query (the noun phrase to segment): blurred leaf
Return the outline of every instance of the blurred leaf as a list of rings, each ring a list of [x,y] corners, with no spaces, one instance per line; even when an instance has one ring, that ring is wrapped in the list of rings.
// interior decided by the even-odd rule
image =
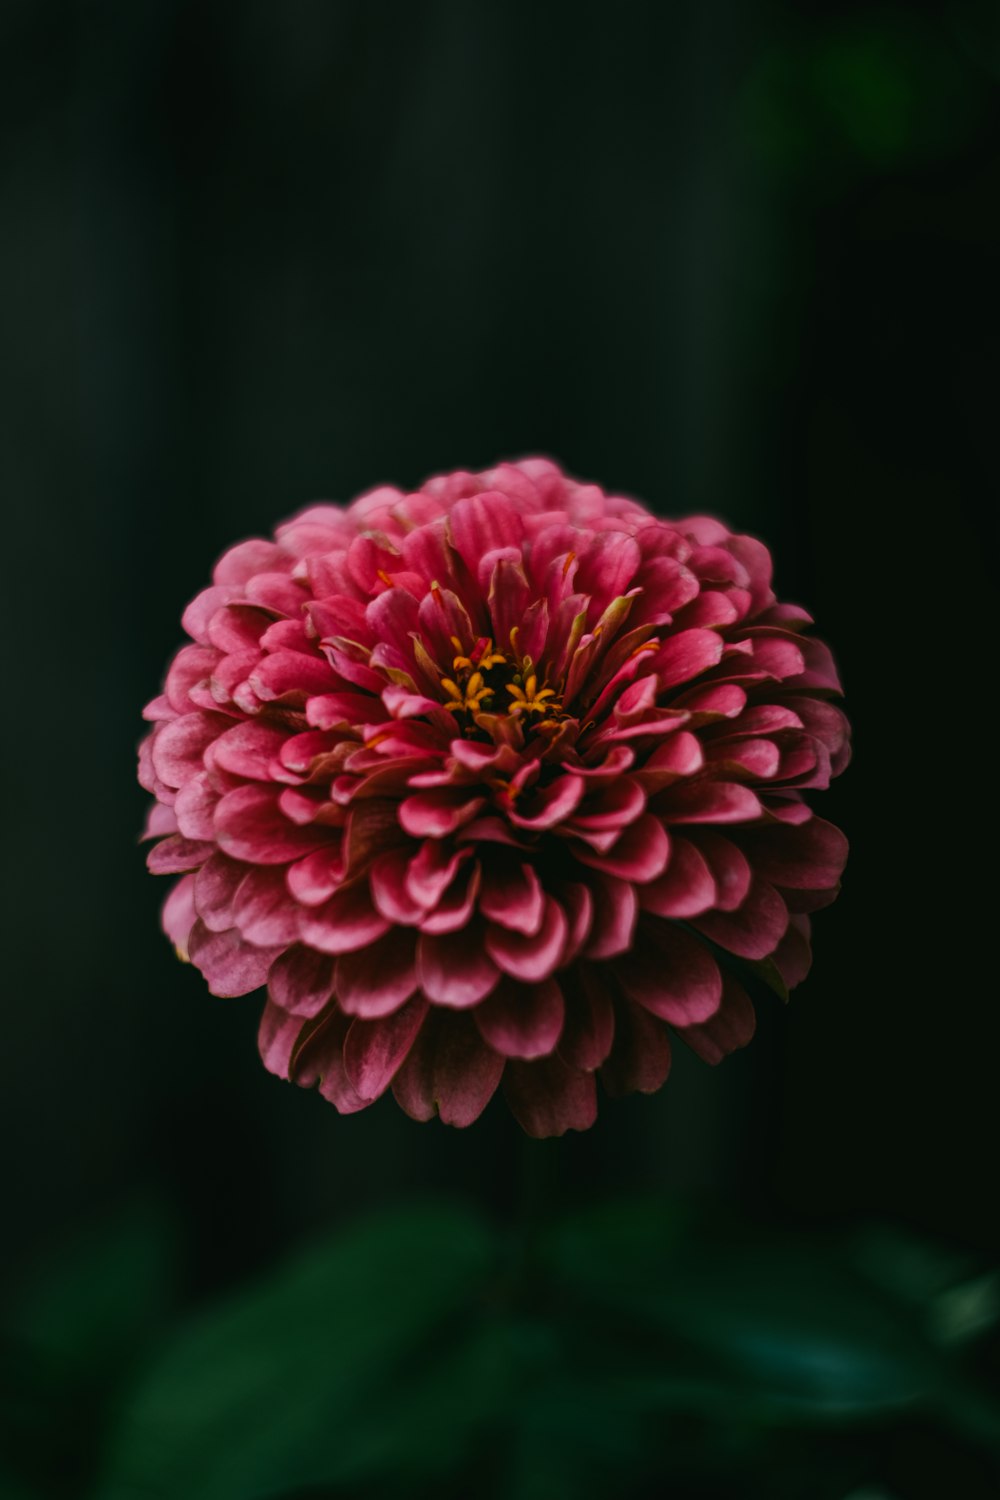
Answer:
[[[422,1381],[442,1382],[467,1408],[456,1413],[456,1428],[478,1419],[488,1350],[475,1339],[463,1346],[460,1324],[484,1289],[492,1261],[491,1238],[480,1221],[460,1207],[424,1206],[379,1217],[317,1246],[269,1279],[189,1323],[169,1342],[140,1383],[110,1450],[101,1496],[111,1500],[138,1495],[193,1500],[252,1500],[300,1485],[341,1481],[380,1465],[392,1469],[402,1453],[420,1449]],[[432,1469],[451,1457],[428,1448],[418,1455]],[[406,1371],[408,1382],[401,1408],[391,1392]]]
[[[944,1344],[961,1345],[992,1329],[1000,1320],[1000,1271],[985,1269],[974,1255],[923,1238],[892,1224],[870,1226],[853,1237],[850,1248],[852,1262],[890,1295],[922,1309],[924,1325],[932,1337]]]
[[[34,1355],[35,1360],[62,1376],[85,1375],[89,1383],[120,1366],[160,1325],[170,1309],[176,1265],[176,1237],[173,1223],[162,1203],[144,1197],[115,1212],[60,1246],[34,1268],[6,1320],[6,1332]]]
[[[653,1405],[685,1406],[712,1414],[724,1407],[753,1421],[846,1420],[902,1408],[940,1394],[947,1382],[947,1370],[918,1325],[832,1257],[818,1252],[815,1243],[748,1235],[692,1235],[681,1241],[667,1229],[658,1263],[653,1255],[656,1218],[640,1205],[621,1205],[613,1234],[577,1236],[565,1227],[551,1241],[552,1262],[563,1288],[589,1307],[592,1326],[602,1314],[619,1343],[625,1334],[633,1339],[636,1371],[644,1365],[653,1375],[646,1399]],[[618,1253],[618,1246],[645,1239],[646,1251],[641,1261]]]

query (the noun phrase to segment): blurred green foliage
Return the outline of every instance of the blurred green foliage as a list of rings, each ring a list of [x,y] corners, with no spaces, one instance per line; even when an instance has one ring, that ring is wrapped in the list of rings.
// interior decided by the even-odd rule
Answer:
[[[34,1440],[8,1450],[10,1497],[62,1493],[108,1500],[275,1500],[303,1496],[484,1495],[499,1500],[645,1494],[650,1480],[678,1494],[845,1497],[865,1480],[874,1434],[912,1420],[963,1437],[987,1462],[1000,1453],[1000,1413],[977,1373],[976,1352],[1000,1316],[994,1280],[984,1265],[882,1225],[839,1240],[800,1236],[728,1220],[659,1198],[628,1198],[505,1228],[463,1204],[431,1198],[369,1216],[315,1243],[270,1273],[166,1326],[170,1295],[163,1216],[140,1204],[38,1271],[9,1328],[5,1368],[20,1390],[19,1431],[29,1405]]]

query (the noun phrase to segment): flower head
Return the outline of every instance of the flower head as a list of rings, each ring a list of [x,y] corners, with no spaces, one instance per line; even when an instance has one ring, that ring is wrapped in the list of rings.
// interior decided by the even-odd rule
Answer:
[[[342,1113],[360,1110],[389,1089],[411,1117],[469,1125],[501,1084],[517,1120],[535,1136],[589,1127],[596,1115],[596,1074],[610,1094],[657,1090],[667,1077],[674,1036],[712,1063],[751,1038],[755,1013],[738,975],[753,965],[781,991],[799,983],[810,965],[809,914],[835,897],[847,842],[803,800],[844,768],[850,751],[835,665],[799,607],[775,603],[767,548],[705,516],[666,522],[635,502],[571,480],[547,460],[437,477],[412,494],[380,487],[344,508],[323,504],[226,553],[182,618],[188,635],[146,715],[154,724],[140,751],[140,780],[156,799],[147,827],[152,871],[180,876],[164,906],[164,929],[220,996],[268,988],[259,1047],[272,1072],[319,1089]]]

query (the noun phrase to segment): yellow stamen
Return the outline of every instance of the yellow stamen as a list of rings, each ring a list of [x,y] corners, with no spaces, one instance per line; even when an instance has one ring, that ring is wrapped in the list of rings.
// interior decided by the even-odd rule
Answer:
[[[377,569],[377,577],[382,580],[388,587],[394,587],[393,581],[387,573],[381,569]]]

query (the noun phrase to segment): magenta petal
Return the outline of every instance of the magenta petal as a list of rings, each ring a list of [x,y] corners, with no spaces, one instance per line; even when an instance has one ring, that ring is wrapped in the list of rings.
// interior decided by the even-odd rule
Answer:
[[[594,923],[594,899],[590,888],[579,882],[564,882],[557,886],[557,898],[565,911],[568,923],[568,934],[562,961],[564,965],[569,963],[580,953],[591,934]]]
[[[298,936],[298,909],[287,888],[284,871],[266,867],[255,867],[248,870],[235,894],[232,907],[234,924],[248,941],[260,946],[274,946],[294,942]]]
[[[574,774],[557,778],[546,787],[531,792],[526,800],[520,800],[509,812],[510,821],[516,826],[527,829],[540,830],[554,827],[570,815],[580,803],[587,788],[584,779]]]
[[[641,884],[655,879],[663,872],[668,862],[670,847],[668,835],[659,817],[648,812],[627,828],[608,853],[599,853],[578,842],[574,849],[577,858],[583,863],[628,881]]]
[[[565,1009],[562,991],[554,979],[549,979],[537,984],[524,985],[505,980],[472,1013],[484,1040],[498,1052],[512,1058],[532,1059],[548,1055],[555,1049],[563,1028]]]
[[[281,950],[254,947],[244,941],[236,928],[220,933],[212,932],[199,920],[191,930],[187,946],[190,960],[204,976],[213,995],[224,997],[241,996],[259,988],[265,983],[270,966]]]
[[[265,781],[270,779],[269,768],[271,761],[277,757],[288,737],[288,730],[255,722],[241,722],[228,729],[214,740],[211,753],[212,766],[236,776]]]
[[[381,857],[373,866],[369,873],[369,881],[373,900],[377,909],[388,921],[401,925],[416,925],[425,914],[425,907],[412,898],[407,888],[407,876],[410,862],[409,857],[404,851],[394,850]]]
[[[848,852],[847,839],[835,826],[817,816],[799,826],[775,825],[748,830],[741,837],[741,843],[756,871],[774,884],[799,889],[826,889],[836,886],[842,875]]]
[[[220,848],[232,857],[253,864],[267,865],[288,863],[316,846],[320,836],[311,828],[297,826],[289,821],[280,810],[277,790],[259,785],[246,785],[229,792],[220,800],[215,813],[215,824]]]
[[[195,878],[194,896],[197,913],[206,926],[213,931],[225,931],[235,925],[232,910],[232,904],[237,890],[248,870],[248,865],[231,860],[225,855],[215,853],[199,870]]]
[[[337,891],[331,899],[318,908],[299,910],[299,930],[302,942],[325,953],[339,955],[365,947],[383,935],[389,928],[389,921],[373,906],[366,881],[358,881]]]
[[[414,1119],[427,1121],[438,1111],[442,1122],[460,1128],[468,1126],[478,1118],[496,1090],[504,1069],[505,1059],[483,1042],[471,1017],[465,1014],[432,1011],[426,1019],[420,1035],[392,1083],[393,1093],[401,1108]]]
[[[451,887],[433,909],[423,915],[419,924],[422,931],[429,934],[441,934],[454,932],[465,927],[475,913],[481,877],[481,870],[478,860],[457,876]]]
[[[350,1083],[362,1099],[375,1100],[385,1091],[407,1054],[418,1033],[427,1011],[427,1003],[421,998],[416,998],[392,1015],[372,1020],[356,1018],[351,1025],[344,1044],[344,1063]]]
[[[502,926],[529,936],[537,933],[541,928],[545,912],[545,899],[541,884],[532,866],[524,863],[516,864],[498,860],[485,868],[479,905],[483,915]]]
[[[694,628],[679,632],[667,640],[653,659],[652,666],[659,678],[663,690],[688,681],[717,664],[722,657],[723,643],[719,635],[711,630]]]
[[[615,1027],[614,1007],[611,996],[602,976],[603,965],[580,963],[559,977],[566,1001],[565,1025],[558,1047],[560,1056],[573,1067],[592,1072],[604,1063],[612,1047]]]
[[[540,930],[532,936],[491,924],[486,927],[486,950],[497,965],[512,977],[529,982],[539,982],[549,976],[561,963],[568,936],[568,925],[565,913],[554,898],[547,896],[545,900],[545,913]]]
[[[528,1135],[538,1138],[560,1136],[568,1130],[587,1130],[598,1116],[594,1074],[574,1069],[556,1054],[536,1061],[513,1061],[508,1063],[504,1075],[504,1091],[512,1113]]]
[[[713,906],[716,898],[716,885],[708,865],[696,846],[684,838],[675,837],[672,842],[670,862],[666,871],[659,879],[639,888],[639,898],[642,909],[662,917],[685,918],[700,914]]]
[[[261,1059],[268,1071],[286,1080],[290,1077],[291,1061],[303,1027],[303,1020],[268,1000],[263,1010],[258,1031],[258,1047]]]
[[[157,728],[152,741],[152,762],[157,775],[167,786],[178,788],[203,769],[203,758],[205,750],[231,721],[221,714],[197,712],[185,714]]]
[[[731,976],[725,976],[722,997],[718,1010],[706,1022],[678,1029],[678,1035],[707,1063],[716,1064],[732,1051],[746,1045],[752,1038],[755,1028],[755,1014],[753,1006],[744,989]]]
[[[418,942],[417,955],[418,978],[424,992],[433,1003],[460,1009],[474,1005],[486,997],[499,982],[500,972],[484,949],[483,934],[478,924],[471,924],[463,930],[443,937],[421,932]]]
[[[206,772],[200,772],[194,776],[178,791],[173,810],[177,829],[185,838],[196,841],[215,841],[214,813],[220,794],[214,789]]]
[[[163,905],[161,919],[162,928],[173,944],[179,956],[186,959],[188,955],[188,938],[197,917],[194,901],[195,876],[189,874],[182,877],[174,886]]]
[[[405,831],[415,838],[444,838],[472,820],[485,803],[482,798],[470,798],[467,789],[445,789],[421,792],[405,798],[399,805],[399,822]]]
[[[336,989],[338,1001],[345,1013],[371,1019],[383,1017],[399,1009],[417,988],[415,964],[415,939],[412,930],[395,928],[370,945],[358,951],[342,955],[337,959],[336,976]]]
[[[792,914],[789,919],[789,926],[783,938],[771,956],[771,960],[777,968],[787,988],[791,990],[804,980],[811,966],[812,958],[810,943],[810,924],[808,916]]]
[[[214,846],[211,842],[190,840],[178,835],[172,835],[163,839],[151,848],[146,859],[147,868],[154,874],[178,874],[196,870],[205,863],[214,852]]]
[[[290,1015],[308,1019],[317,1015],[330,1000],[334,989],[334,960],[330,957],[297,945],[285,950],[273,963],[268,975],[268,991],[271,1002]]]
[[[606,959],[628,951],[631,947],[638,916],[638,899],[635,887],[625,881],[597,871],[591,881],[593,892],[592,926],[590,939],[583,951],[585,958]]]
[[[756,960],[773,953],[787,929],[789,917],[786,905],[779,893],[765,881],[755,876],[746,899],[734,912],[711,911],[693,920],[693,925],[719,946],[742,957]]]
[[[681,783],[664,792],[658,802],[664,821],[669,825],[688,823],[743,823],[759,818],[762,810],[759,800],[749,788],[738,783],[702,781]]]
[[[668,1027],[642,1006],[621,998],[616,1005],[613,1049],[600,1070],[601,1081],[610,1097],[622,1097],[633,1092],[652,1093],[658,1090],[668,1077],[671,1064],[671,1050]]]
[[[691,828],[686,830],[687,836],[698,848],[712,874],[716,886],[715,908],[724,911],[732,911],[741,904],[749,891],[752,875],[749,863],[740,849],[729,839],[720,834],[708,829]]]
[[[293,1081],[303,1087],[318,1085],[321,1096],[333,1105],[340,1114],[352,1114],[364,1109],[371,1101],[359,1095],[348,1077],[344,1057],[344,1046],[351,1020],[332,1006],[314,1022],[306,1024],[291,1063]]]
[[[636,945],[632,952],[616,964],[614,971],[617,982],[628,997],[662,1019],[676,1025],[694,1024],[708,1019],[718,1007],[722,991],[722,979],[717,965],[705,946],[679,926],[647,917],[641,922]]]
[[[288,888],[296,901],[309,906],[317,906],[329,899],[344,881],[345,863],[342,847],[339,842],[331,842],[328,846],[317,849],[288,867],[285,876]]]

